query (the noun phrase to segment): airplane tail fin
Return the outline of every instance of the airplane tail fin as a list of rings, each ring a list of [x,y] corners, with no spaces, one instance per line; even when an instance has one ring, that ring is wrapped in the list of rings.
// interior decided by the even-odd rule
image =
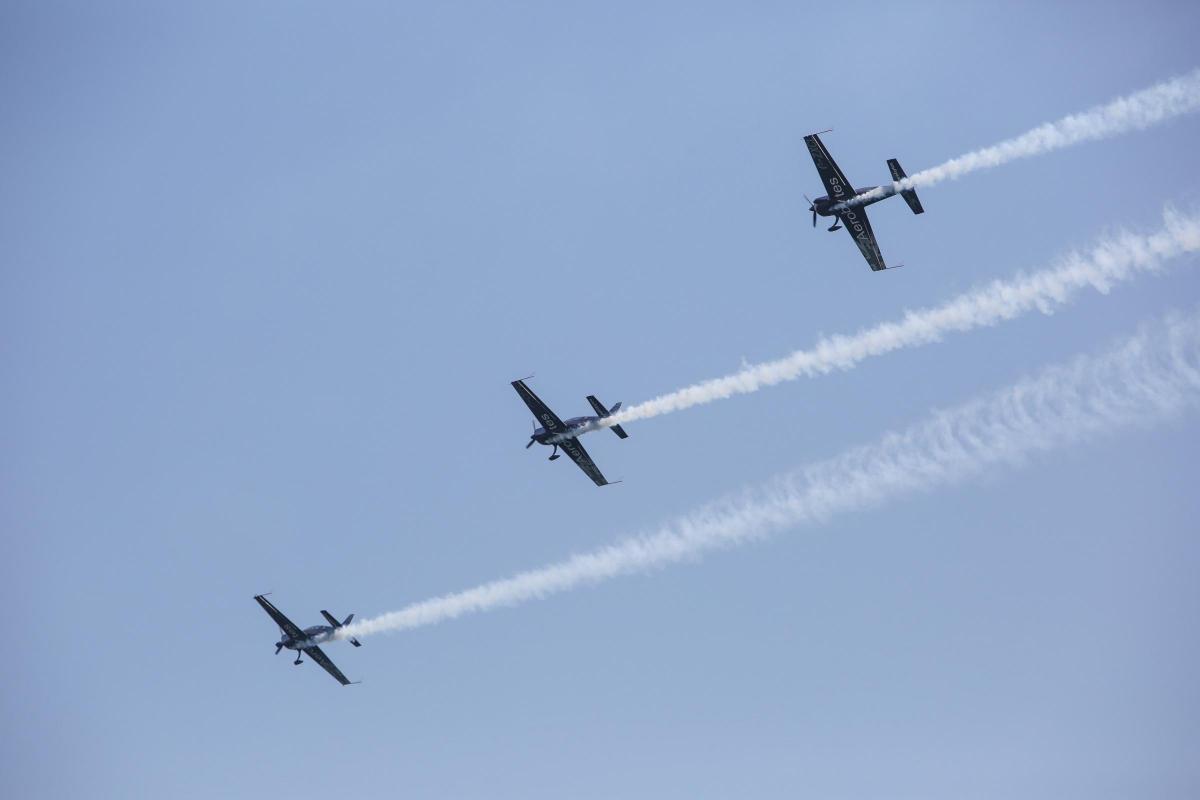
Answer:
[[[622,405],[619,401],[610,409],[606,409],[604,405],[594,396],[588,395],[587,400],[596,412],[601,418],[605,418],[618,411]],[[614,425],[610,428],[619,438],[623,439],[628,438],[628,435],[620,425]]]
[[[899,192],[914,214],[920,214],[925,213],[922,205],[913,189],[906,189]],[[893,181],[899,181],[908,177],[896,159],[889,159],[887,163],[893,179]]]
[[[326,610],[322,610],[321,613],[326,620],[335,630],[351,623],[355,615],[352,613],[345,618],[345,620],[340,622]],[[352,645],[359,648],[362,644],[355,638],[348,639]]]

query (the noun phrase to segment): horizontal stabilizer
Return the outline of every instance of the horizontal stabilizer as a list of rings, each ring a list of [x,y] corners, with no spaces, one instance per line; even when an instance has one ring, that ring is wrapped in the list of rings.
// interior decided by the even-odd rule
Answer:
[[[333,628],[337,629],[350,624],[355,616],[352,612],[346,619],[340,622],[327,611],[322,609],[321,613],[327,621]],[[362,644],[355,638],[348,639],[352,645],[359,648]]]
[[[589,395],[587,399],[589,403],[601,418],[606,418],[621,407],[620,401],[614,405],[611,410],[605,408],[605,406],[594,396]],[[623,439],[628,438],[628,435],[620,425],[615,425],[610,428],[619,438]]]
[[[913,189],[903,189],[900,193],[914,214],[920,214],[925,213],[922,205]],[[888,164],[893,180],[898,182],[907,178],[906,174],[896,159],[888,159]]]

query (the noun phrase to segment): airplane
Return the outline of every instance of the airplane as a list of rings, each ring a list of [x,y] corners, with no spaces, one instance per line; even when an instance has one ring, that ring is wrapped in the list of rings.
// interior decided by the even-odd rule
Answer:
[[[333,663],[318,645],[334,639],[336,630],[350,624],[355,614],[351,614],[341,623],[326,610],[320,611],[329,624],[308,627],[302,630],[283,614],[263,595],[253,597],[279,627],[281,632],[281,638],[276,644],[276,656],[284,648],[297,651],[295,666],[303,663],[300,656],[301,650],[344,686],[352,683]],[[354,638],[349,638],[350,643],[357,648],[362,644]]]
[[[526,449],[537,443],[555,447],[548,460],[556,460],[559,456],[558,449],[562,449],[597,486],[610,485],[576,437],[582,434],[599,428],[601,420],[618,411],[621,406],[620,401],[608,409],[594,396],[588,396],[587,400],[596,412],[596,416],[584,416],[561,420],[521,379],[510,383],[533,414],[537,422]],[[611,430],[622,440],[629,436],[620,425],[612,425]]]
[[[809,152],[828,194],[809,201],[815,227],[818,216],[836,216],[835,224],[827,229],[831,232],[845,226],[873,271],[881,271],[889,268],[883,258],[865,211],[866,206],[900,193],[914,214],[923,214],[924,210],[914,190],[910,189],[897,190],[895,183],[882,187],[853,188],[827,150],[816,133],[804,137]],[[894,182],[904,180],[907,176],[895,158],[887,161]],[[871,191],[871,197],[854,201],[850,199]]]

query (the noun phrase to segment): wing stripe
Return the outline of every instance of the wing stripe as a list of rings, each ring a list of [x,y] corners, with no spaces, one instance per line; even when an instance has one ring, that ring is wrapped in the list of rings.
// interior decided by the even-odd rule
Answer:
[[[854,240],[873,272],[887,269],[865,211],[865,207],[857,207],[848,210],[842,214],[840,218],[845,228]]]
[[[273,619],[283,632],[293,639],[297,640],[301,640],[305,638],[303,631],[281,612],[261,594],[254,598],[266,612]]]
[[[830,200],[836,203],[844,201],[855,195],[855,190],[831,156],[818,136],[814,134],[804,137],[811,157],[822,181],[825,185]]]
[[[304,652],[343,685],[348,685],[350,682],[343,673],[339,670],[322,650],[318,646],[314,645],[309,647],[304,647]]]
[[[580,468],[583,472],[589,476],[597,486],[606,486],[608,482],[577,438],[563,439],[558,445]]]
[[[511,384],[536,419],[546,431],[553,433],[559,433],[565,430],[565,426],[561,419],[530,389],[524,384],[523,380],[516,380]]]

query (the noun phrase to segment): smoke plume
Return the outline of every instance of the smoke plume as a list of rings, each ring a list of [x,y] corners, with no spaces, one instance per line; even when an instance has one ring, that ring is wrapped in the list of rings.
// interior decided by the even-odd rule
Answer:
[[[963,332],[1011,319],[1034,310],[1049,313],[1068,302],[1083,289],[1091,288],[1102,293],[1145,272],[1157,270],[1169,259],[1200,250],[1200,213],[1185,214],[1166,208],[1163,227],[1148,235],[1123,232],[1104,238],[1088,251],[1071,253],[1047,269],[992,282],[954,298],[941,305],[905,313],[902,319],[882,323],[849,335],[836,335],[821,339],[810,349],[797,351],[781,359],[750,365],[732,374],[700,382],[628,407],[596,424],[592,429],[649,418],[752,392],[784,382],[852,368],[865,359],[898,350],[937,342],[948,333]]]
[[[666,523],[654,530],[506,578],[430,599],[339,629],[341,639],[411,629],[533,600],[695,558],[715,549],[734,547],[800,525],[820,523],[837,514],[865,510],[905,496],[961,482],[999,465],[1015,465],[1035,454],[1137,425],[1146,425],[1174,415],[1200,400],[1200,313],[1156,322],[1101,355],[1079,357],[1064,365],[1049,368],[1002,391],[955,408],[936,412],[926,421],[835,457],[780,477],[765,486],[711,504]]]
[[[1176,77],[1094,108],[1035,128],[1017,137],[963,155],[893,183],[895,191],[930,186],[945,180],[954,179],[978,170],[995,167],[1014,160],[1039,155],[1083,142],[1107,138],[1134,130],[1140,130],[1200,109],[1200,68],[1186,75]],[[847,203],[853,205],[882,196],[884,192],[878,188],[849,199]]]

